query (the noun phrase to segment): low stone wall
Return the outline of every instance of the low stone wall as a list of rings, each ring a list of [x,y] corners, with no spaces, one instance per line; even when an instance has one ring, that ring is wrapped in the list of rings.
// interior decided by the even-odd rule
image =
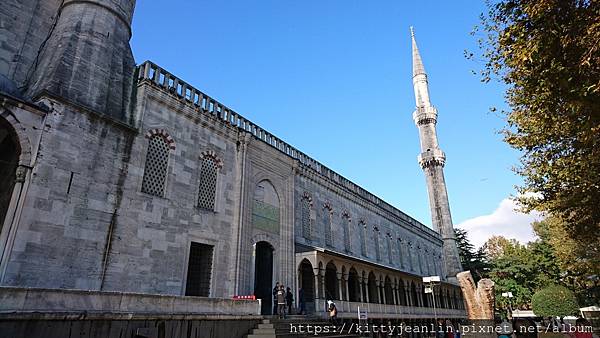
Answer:
[[[0,318],[0,337],[7,338],[131,338],[242,338],[260,322],[261,318],[215,319],[209,317],[202,319],[166,319],[160,316],[156,316],[139,319],[132,318],[127,320],[111,319],[35,319],[26,316],[19,319],[12,319]]]
[[[228,338],[243,337],[262,320],[259,301],[198,297],[190,297],[111,292],[0,287],[0,338],[45,338],[49,337],[64,338],[76,337],[81,338],[101,337],[106,338],[186,338],[191,337]]]
[[[258,300],[237,300],[218,298],[195,297],[114,292],[75,290],[26,288],[0,287],[0,313],[13,312],[29,312],[33,311],[46,312],[75,312],[79,311],[92,312],[133,313],[178,314],[201,314],[260,315],[260,305]]]

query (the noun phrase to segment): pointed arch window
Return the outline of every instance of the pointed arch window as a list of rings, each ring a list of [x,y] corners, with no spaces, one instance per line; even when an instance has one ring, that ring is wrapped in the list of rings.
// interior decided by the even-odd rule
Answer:
[[[379,261],[381,260],[380,250],[379,241],[379,231],[378,227],[374,226],[373,229],[374,244],[375,248],[376,256],[376,260]]]
[[[351,218],[348,211],[344,211],[342,214],[343,226],[344,246],[345,251],[347,252],[351,252],[352,248],[351,249],[350,230]]]
[[[409,271],[416,271],[415,266],[415,262],[414,262],[412,253],[413,245],[411,241],[407,242],[408,263],[408,267]]]
[[[398,237],[397,240],[398,245],[398,249],[399,263],[401,268],[403,268],[405,267],[404,260],[403,251],[402,253],[403,247],[402,242],[403,242],[402,238]]]
[[[366,257],[367,255],[367,240],[366,227],[367,229],[366,223],[363,219],[359,219],[358,225],[361,235],[360,247],[362,256]]]
[[[392,237],[390,233],[388,232],[386,233],[387,249],[388,259],[388,263],[391,264],[393,263],[392,248]]]
[[[424,273],[423,269],[422,260],[422,255],[420,243],[416,245],[416,250],[418,270],[419,273],[422,274]]]
[[[333,246],[332,231],[332,226],[333,210],[331,205],[329,202],[325,203],[323,207],[324,217],[324,230],[325,244],[329,246]]]
[[[210,151],[207,151],[202,153],[200,161],[200,166],[198,196],[197,204],[198,208],[214,211],[215,209],[218,172],[222,166],[222,163],[215,153]]]
[[[313,233],[312,225],[312,221],[311,212],[313,204],[311,195],[306,191],[301,198],[301,214],[302,230],[302,234],[305,239],[311,241]]]
[[[173,139],[163,130],[151,130],[146,134],[146,138],[149,138],[141,190],[143,192],[154,196],[163,197],[165,192],[166,179],[167,175],[168,164],[170,149],[175,149],[175,145]]]

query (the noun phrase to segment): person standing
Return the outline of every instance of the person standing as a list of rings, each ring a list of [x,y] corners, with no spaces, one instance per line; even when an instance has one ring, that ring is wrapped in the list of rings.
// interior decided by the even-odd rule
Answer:
[[[275,287],[274,287],[272,292],[273,298],[272,297],[273,303],[273,315],[277,315],[277,306],[278,308],[277,299],[277,293],[279,290],[279,282],[276,282]]]
[[[285,307],[286,306],[285,293],[284,285],[280,285],[279,290],[276,295],[278,308],[277,307],[277,312],[279,316],[280,319],[284,319],[286,318]]]
[[[292,313],[292,307],[294,299],[290,287],[287,287],[286,297],[286,301],[288,313],[290,316]]]
[[[298,314],[303,315],[301,314],[306,314],[306,308],[305,304],[304,293],[303,288],[300,288],[298,297],[299,296],[298,300],[299,306],[299,310]]]
[[[332,300],[330,304],[329,302],[329,309],[328,307],[329,315],[329,319],[331,323],[336,324],[337,324],[337,309],[335,304]]]

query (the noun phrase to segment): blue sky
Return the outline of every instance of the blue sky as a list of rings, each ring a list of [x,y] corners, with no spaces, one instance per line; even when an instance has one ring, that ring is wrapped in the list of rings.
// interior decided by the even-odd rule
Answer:
[[[503,88],[499,83],[483,84],[470,72],[482,66],[464,58],[464,49],[476,49],[476,37],[469,35],[485,6],[477,1],[358,1],[344,0],[212,1],[173,0],[169,1],[138,1],[134,18],[132,46],[136,62],[151,60],[358,184],[426,224],[431,224],[424,176],[415,159],[419,152],[418,133],[411,116],[415,106],[411,78],[411,49],[409,27],[413,24],[430,83],[431,101],[439,110],[438,135],[441,147],[447,154],[446,177],[454,222],[459,224],[481,216],[494,214],[521,180],[509,169],[518,162],[518,154],[503,143],[498,132],[504,124],[502,117],[488,111],[491,106],[503,107]]]

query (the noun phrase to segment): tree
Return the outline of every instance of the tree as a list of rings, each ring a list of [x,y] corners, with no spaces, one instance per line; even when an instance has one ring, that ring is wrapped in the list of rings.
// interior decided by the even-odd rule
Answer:
[[[506,98],[509,108],[505,113],[508,126],[503,130],[505,142],[522,152],[519,167],[514,170],[525,178],[518,199],[526,211],[537,210],[560,219],[566,235],[584,250],[592,251],[600,245],[600,161],[600,0],[500,0],[488,3],[488,13],[482,16],[482,25],[474,33],[482,32],[483,36],[479,42],[485,63],[481,72],[483,82],[496,78],[507,85]]]
[[[599,248],[593,249],[581,246],[575,241],[567,235],[562,224],[562,220],[556,217],[548,217],[542,221],[533,223],[534,230],[541,242],[546,243],[546,247],[541,250],[550,250],[557,261],[564,284],[574,291],[581,305],[592,305],[600,303],[600,252]]]
[[[464,271],[470,271],[476,284],[480,278],[484,278],[487,272],[488,267],[484,252],[480,249],[476,250],[473,244],[469,241],[467,231],[459,228],[455,228],[455,236],[461,262]]]
[[[504,253],[505,250],[509,248],[518,244],[516,240],[513,239],[509,240],[502,236],[493,235],[495,236],[490,237],[482,247],[487,257],[492,260],[501,257]]]
[[[514,240],[509,240],[500,236],[493,236],[483,247],[495,253],[492,257],[488,256],[490,267],[489,277],[496,283],[496,299],[498,308],[505,308],[508,299],[501,297],[502,292],[513,292],[512,305],[518,308],[527,309],[531,307],[531,297],[537,291],[549,285],[561,283],[561,276],[559,272],[558,264],[548,244],[541,239],[524,245]]]
[[[532,309],[537,316],[548,317],[563,317],[577,314],[579,307],[576,298],[572,291],[562,286],[553,285],[543,289],[535,293],[532,298]]]

